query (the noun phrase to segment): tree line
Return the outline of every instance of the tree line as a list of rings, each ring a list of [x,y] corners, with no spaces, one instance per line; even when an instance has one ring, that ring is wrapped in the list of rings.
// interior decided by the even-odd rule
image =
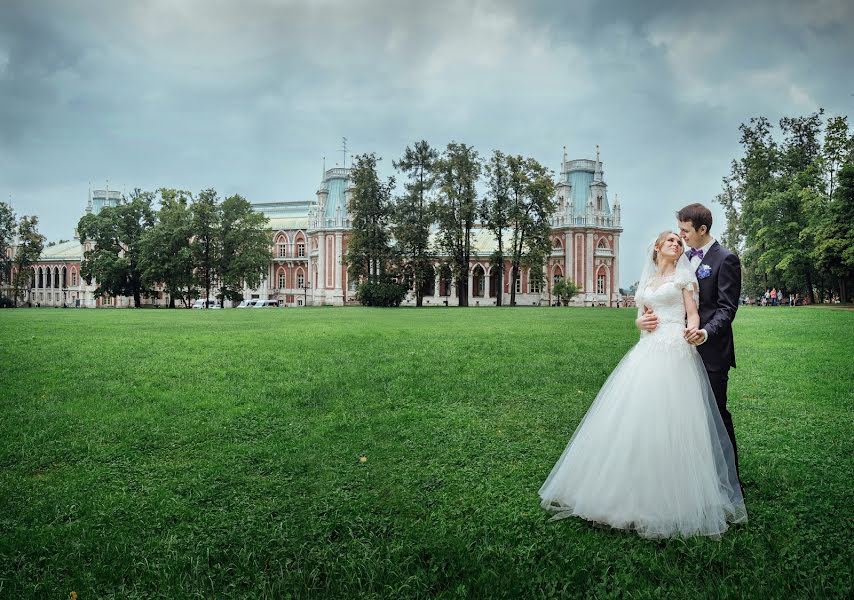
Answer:
[[[510,304],[515,305],[516,284],[523,268],[530,268],[531,280],[543,284],[543,267],[551,249],[549,220],[556,209],[554,174],[533,158],[506,154],[497,150],[485,161],[472,146],[451,141],[441,153],[422,140],[407,148],[393,166],[404,179],[403,194],[395,195],[396,177],[382,179],[378,172],[379,159],[374,152],[355,156],[350,173],[352,192],[349,209],[352,216],[351,236],[344,260],[351,280],[360,281],[357,296],[363,304],[398,305],[410,288],[414,290],[416,305],[422,306],[424,293],[435,277],[434,265],[442,256],[442,267],[449,270],[455,283],[460,306],[468,306],[471,292],[468,288],[469,265],[472,254],[472,232],[479,227],[487,229],[496,240],[496,249],[489,255],[490,267],[495,267],[497,289],[503,290],[505,260],[510,262]],[[481,182],[485,191],[482,196],[477,189]],[[500,305],[503,299],[499,292],[495,301]]]
[[[12,288],[12,300],[0,296],[0,308],[7,306],[15,306],[22,295],[30,287],[31,267],[39,258],[44,248],[45,238],[38,230],[38,217],[25,215],[17,219],[10,205],[0,200],[0,289],[5,285]],[[17,247],[14,256],[10,257],[13,244]]]
[[[716,199],[725,210],[728,225],[720,241],[740,254],[743,271],[743,292],[758,297],[770,288],[798,292],[814,303],[829,301],[836,295],[842,302],[849,302],[854,281],[854,141],[846,116],[831,117],[825,122],[823,109],[811,115],[781,118],[778,130],[767,117],[757,117],[740,126],[743,155],[732,161],[730,173],[723,178],[723,189]]]
[[[271,253],[266,217],[252,210],[250,203],[238,194],[221,200],[214,189],[203,190],[195,197],[189,191],[163,188],[154,193],[136,189],[116,206],[106,207],[96,214],[86,214],[78,221],[77,230],[80,241],[88,242],[81,265],[81,276],[87,283],[96,282],[95,296],[133,296],[135,308],[141,306],[143,297],[151,295],[158,284],[169,297],[169,306],[174,309],[176,301],[187,307],[203,292],[205,298],[216,298],[223,306],[225,301],[240,302],[244,285],[253,288],[258,286],[269,268]],[[0,254],[3,258],[2,275],[7,282],[14,266],[16,275],[11,282],[15,304],[30,286],[31,268],[44,249],[44,238],[37,230],[38,217],[23,217],[17,224],[10,208],[0,201]],[[17,237],[17,249],[12,262],[6,256],[6,250]]]

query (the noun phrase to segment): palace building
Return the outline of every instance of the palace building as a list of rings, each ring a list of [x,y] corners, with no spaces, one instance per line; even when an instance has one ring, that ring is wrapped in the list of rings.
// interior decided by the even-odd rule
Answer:
[[[348,177],[349,169],[333,168],[325,170],[315,199],[252,204],[253,208],[268,217],[272,255],[268,272],[258,289],[244,289],[244,298],[272,300],[283,306],[338,306],[355,303],[356,282],[349,280],[343,258],[346,252],[351,223],[348,207],[352,191]],[[582,306],[615,306],[621,298],[619,291],[620,206],[615,195],[613,205],[609,198],[597,146],[596,158],[568,160],[565,150],[556,189],[558,207],[551,221],[552,251],[546,262],[544,286],[538,285],[524,269],[516,285],[516,305],[547,305],[556,301],[551,294],[552,286],[563,277],[570,277],[580,289],[572,304]],[[33,269],[32,288],[26,300],[39,306],[132,307],[132,298],[94,298],[95,285],[80,280],[80,263],[91,242],[75,239],[46,247]],[[469,306],[493,306],[501,293],[504,305],[510,302],[510,260],[504,264],[503,289],[497,289],[496,266],[490,267],[490,257],[497,245],[494,235],[486,229],[476,228],[472,231],[472,249],[468,285],[470,291]],[[455,286],[445,257],[437,256],[434,264],[435,280],[426,286],[423,302],[425,306],[452,306],[458,303]],[[103,207],[120,203],[120,194],[106,190],[99,190],[92,193],[85,211],[98,213]],[[153,295],[144,299],[145,304],[167,306],[169,297],[156,289]],[[412,292],[404,303],[414,305],[415,298]]]

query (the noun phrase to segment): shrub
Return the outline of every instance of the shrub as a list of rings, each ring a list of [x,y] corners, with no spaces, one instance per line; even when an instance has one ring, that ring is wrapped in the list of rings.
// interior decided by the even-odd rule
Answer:
[[[405,297],[408,289],[403,285],[391,282],[369,283],[366,282],[359,285],[357,289],[356,299],[363,305],[367,306],[398,307]]]
[[[12,308],[15,306],[14,305],[13,301],[9,298],[0,296],[0,308]]]

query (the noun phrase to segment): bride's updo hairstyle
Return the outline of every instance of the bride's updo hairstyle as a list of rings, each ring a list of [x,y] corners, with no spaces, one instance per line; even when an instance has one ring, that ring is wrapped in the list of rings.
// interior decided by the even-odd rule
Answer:
[[[677,236],[684,253],[684,243],[678,233],[668,230],[667,230],[660,233],[656,239],[654,243],[653,250],[653,262],[658,266],[657,258],[658,260],[658,251],[666,237],[672,234]]]

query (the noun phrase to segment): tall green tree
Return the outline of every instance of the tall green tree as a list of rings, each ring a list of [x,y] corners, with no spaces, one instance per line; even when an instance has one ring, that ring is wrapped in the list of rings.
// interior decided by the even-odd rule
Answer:
[[[844,202],[835,205],[837,189],[841,189],[842,172],[854,146],[844,117],[831,117],[823,131],[823,109],[811,115],[781,118],[779,125],[782,141],[775,139],[773,125],[764,117],[754,118],[740,127],[744,156],[733,161],[731,172],[724,180],[723,192],[715,199],[725,208],[728,224],[722,239],[740,254],[743,268],[743,289],[752,296],[772,287],[803,292],[813,301],[824,299],[826,286],[838,286],[841,296],[847,297],[851,277],[840,260],[847,237],[844,230],[836,226],[837,222],[849,225],[843,219],[847,212]]]
[[[840,299],[843,303],[851,299],[851,286],[854,281],[854,211],[854,161],[849,160],[838,170],[838,185],[833,198],[826,206],[825,211],[815,229],[815,246],[813,253],[817,268],[828,273],[837,279]]]
[[[210,293],[215,281],[221,254],[220,237],[219,233],[220,223],[219,197],[215,190],[211,188],[201,191],[191,208],[193,239],[191,247],[194,263],[196,267],[196,283],[204,289],[205,308],[208,308],[207,299],[211,298]]]
[[[392,231],[396,246],[396,255],[400,258],[402,270],[411,275],[415,291],[417,308],[422,306],[425,285],[434,277],[433,258],[429,245],[430,228],[434,220],[434,208],[431,193],[435,185],[435,165],[439,156],[438,151],[432,148],[426,140],[416,142],[414,148],[407,147],[401,160],[393,163],[394,167],[406,176],[405,194],[396,201],[392,215]]]
[[[10,271],[12,260],[8,255],[11,251],[11,248],[14,238],[16,226],[16,221],[14,213],[11,207],[7,203],[0,201],[0,285],[10,282]]]
[[[511,306],[515,306],[516,296],[516,282],[520,276],[520,268],[524,266],[529,267],[531,280],[543,283],[543,265],[552,248],[549,236],[551,230],[550,219],[556,208],[555,185],[552,173],[533,158],[525,158],[521,156],[507,156],[510,204],[509,218],[511,242]]]
[[[390,227],[393,208],[391,199],[395,183],[394,177],[390,177],[385,181],[380,180],[377,170],[378,159],[374,153],[356,156],[349,173],[353,188],[349,211],[353,214],[351,234],[345,258],[349,276],[352,281],[365,281],[370,284],[385,283],[387,279],[387,268],[393,255],[390,237]]]
[[[270,240],[267,231],[268,220],[264,215],[253,210],[249,202],[240,195],[233,195],[223,201],[220,208],[221,213],[218,246],[221,250],[217,274],[220,285],[219,299],[222,307],[226,299],[236,302],[243,300],[242,292],[244,284],[251,288],[257,287],[269,268],[271,257]]]
[[[437,208],[437,221],[439,226],[438,245],[443,252],[450,257],[450,266],[457,283],[458,306],[468,306],[469,302],[468,276],[470,268],[471,244],[471,232],[477,222],[478,212],[477,190],[476,186],[482,171],[482,162],[476,150],[472,147],[462,143],[450,142],[436,165],[436,170],[440,192]]]
[[[78,230],[81,240],[92,240],[93,248],[85,252],[81,268],[81,276],[89,282],[94,278],[98,284],[95,295],[132,296],[136,308],[141,307],[141,297],[147,291],[149,284],[144,277],[140,262],[141,240],[145,232],[154,225],[155,217],[153,206],[154,194],[136,189],[118,206],[105,208],[97,214],[85,214],[78,223]]]
[[[832,201],[837,181],[837,174],[850,159],[851,154],[854,150],[854,137],[850,134],[847,120],[847,116],[838,116],[829,118],[826,128],[823,148],[825,173],[827,180],[827,199]]]
[[[189,307],[195,292],[195,266],[192,249],[193,227],[193,216],[191,210],[192,195],[187,191],[172,189],[160,189],[161,202],[155,225],[145,232],[140,241],[140,265],[145,280],[162,283],[169,296],[169,307],[174,309],[177,298],[185,307]]]
[[[487,191],[481,202],[479,211],[482,224],[494,235],[497,243],[497,249],[490,258],[491,265],[495,268],[497,293],[496,298],[496,305],[501,306],[503,302],[504,246],[504,237],[510,224],[511,205],[510,190],[510,174],[507,162],[507,156],[496,149],[486,165],[488,180]]]
[[[18,224],[17,231],[18,241],[13,262],[15,274],[12,280],[13,290],[13,300],[16,306],[20,298],[31,288],[32,266],[39,258],[44,248],[45,237],[38,230],[38,216],[22,216]]]

